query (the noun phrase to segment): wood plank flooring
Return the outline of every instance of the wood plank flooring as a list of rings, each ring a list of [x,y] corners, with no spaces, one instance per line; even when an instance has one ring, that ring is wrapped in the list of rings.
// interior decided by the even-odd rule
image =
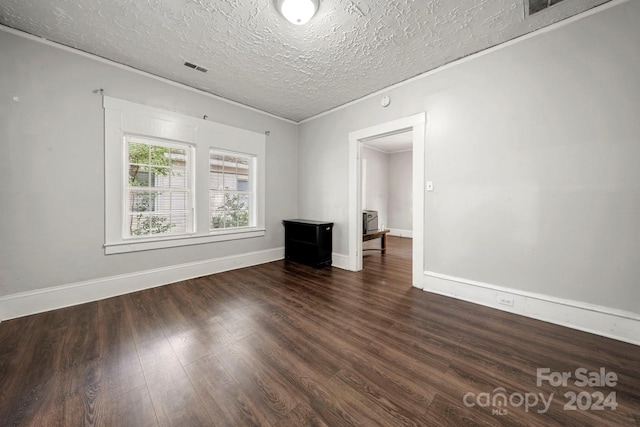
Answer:
[[[410,239],[389,237],[387,254],[371,253],[364,257],[364,270],[358,274],[332,268],[318,270],[284,261],[209,276],[110,299],[0,323],[0,425],[49,426],[103,425],[108,426],[275,426],[414,426],[505,425],[550,426],[640,426],[640,347],[424,292],[410,286],[411,252]],[[598,371],[601,367],[618,375],[616,387],[577,387],[574,377],[565,385],[536,384],[536,368],[549,368],[552,372]],[[564,410],[568,393],[583,393],[578,402],[583,405],[615,391],[616,410]],[[533,401],[534,394],[552,400],[546,413],[541,402],[525,410],[522,399]],[[511,399],[505,406],[479,406],[501,392]]]

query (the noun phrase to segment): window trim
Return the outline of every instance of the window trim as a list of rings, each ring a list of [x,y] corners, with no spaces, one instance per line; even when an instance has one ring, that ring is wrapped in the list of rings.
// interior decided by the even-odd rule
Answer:
[[[211,243],[242,239],[260,237],[266,234],[266,228],[255,227],[250,229],[234,229],[233,231],[221,232],[205,236],[202,236],[193,234],[150,239],[130,240],[120,243],[113,243],[105,246],[105,250],[106,254],[116,254],[139,251],[194,245]]]
[[[265,220],[265,186],[266,136],[262,134],[164,110],[105,96],[103,102],[105,118],[105,254],[115,254],[260,237],[266,235]],[[127,180],[125,136],[145,138],[161,142],[186,144],[193,147],[191,177],[193,204],[193,229],[191,233],[176,235],[167,234],[156,237],[124,237],[123,230],[124,220],[125,178]],[[209,231],[209,152],[211,148],[225,151],[243,153],[255,156],[255,226]]]

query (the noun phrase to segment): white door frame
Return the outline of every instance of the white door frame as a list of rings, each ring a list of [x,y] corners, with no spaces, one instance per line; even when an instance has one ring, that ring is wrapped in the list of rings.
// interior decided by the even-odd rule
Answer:
[[[349,271],[362,271],[362,236],[363,232],[362,215],[362,184],[360,151],[361,143],[376,138],[412,130],[413,144],[413,160],[412,195],[413,223],[412,270],[413,286],[419,286],[424,270],[424,228],[425,146],[426,112],[417,114],[349,133],[349,225],[348,229],[349,243]]]

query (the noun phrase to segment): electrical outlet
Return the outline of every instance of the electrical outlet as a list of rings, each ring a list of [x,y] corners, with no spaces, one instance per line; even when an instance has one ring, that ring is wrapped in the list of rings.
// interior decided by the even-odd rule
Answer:
[[[512,307],[514,306],[514,297],[510,295],[503,294],[499,294],[498,297],[498,301],[497,299],[498,304],[504,305]]]

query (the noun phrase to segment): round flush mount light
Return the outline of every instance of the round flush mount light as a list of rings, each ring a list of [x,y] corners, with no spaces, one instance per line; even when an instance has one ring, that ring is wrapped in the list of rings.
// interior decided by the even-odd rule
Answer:
[[[302,25],[306,23],[314,16],[318,9],[318,0],[276,0],[276,6],[280,13],[290,22],[296,25]]]

